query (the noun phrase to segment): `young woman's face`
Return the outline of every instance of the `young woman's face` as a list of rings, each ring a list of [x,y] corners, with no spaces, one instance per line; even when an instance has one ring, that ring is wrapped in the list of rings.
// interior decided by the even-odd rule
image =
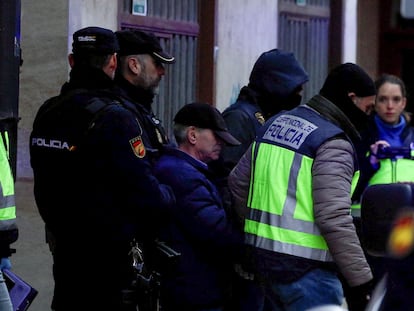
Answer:
[[[385,122],[393,125],[398,124],[401,114],[404,110],[406,105],[406,98],[402,95],[400,85],[387,82],[381,85],[377,91],[376,101],[375,106],[375,110],[379,117]]]

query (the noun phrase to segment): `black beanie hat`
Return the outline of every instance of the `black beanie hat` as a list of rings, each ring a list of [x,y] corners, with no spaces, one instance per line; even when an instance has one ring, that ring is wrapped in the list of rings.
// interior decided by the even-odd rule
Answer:
[[[346,63],[336,67],[331,71],[326,79],[324,84],[321,89],[320,94],[326,96],[338,96],[338,92],[342,95],[346,94],[346,97],[350,92],[354,92],[358,97],[365,97],[375,95],[376,93],[374,82],[371,78],[362,68],[355,64],[351,63]]]
[[[343,112],[360,132],[366,125],[368,116],[353,103],[348,94],[352,92],[356,94],[359,97],[366,97],[376,95],[376,90],[374,82],[366,72],[362,68],[355,64],[351,63],[344,63],[334,68],[328,75],[320,91],[320,94],[329,100],[339,108]]]

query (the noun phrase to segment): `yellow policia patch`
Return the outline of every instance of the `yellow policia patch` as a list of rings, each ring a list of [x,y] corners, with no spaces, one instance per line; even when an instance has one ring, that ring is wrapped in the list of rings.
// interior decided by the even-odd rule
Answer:
[[[141,136],[139,136],[134,138],[129,141],[133,150],[135,154],[138,158],[143,158],[146,154],[145,146],[144,145]]]

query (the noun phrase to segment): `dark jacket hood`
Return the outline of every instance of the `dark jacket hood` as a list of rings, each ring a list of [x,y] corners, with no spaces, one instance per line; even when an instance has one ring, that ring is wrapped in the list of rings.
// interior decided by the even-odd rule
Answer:
[[[262,54],[255,63],[250,75],[248,87],[252,89],[257,95],[259,106],[268,114],[272,114],[291,108],[299,104],[301,99],[299,95],[295,94],[296,90],[309,80],[308,74],[297,60],[292,52],[288,52],[277,49],[273,49]],[[295,98],[295,95],[299,96],[299,98]]]
[[[293,53],[283,51],[278,49],[274,49],[262,54],[255,63],[249,78],[249,87],[250,87],[258,92],[265,93],[282,99],[287,97],[300,86],[309,80],[308,74],[297,60]]]

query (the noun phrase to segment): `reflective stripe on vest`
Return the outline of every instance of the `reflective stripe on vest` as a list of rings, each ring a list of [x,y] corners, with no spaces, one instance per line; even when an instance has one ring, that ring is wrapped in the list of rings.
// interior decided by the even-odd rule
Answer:
[[[356,203],[351,205],[351,215],[354,217],[361,217],[361,203]]]
[[[380,160],[380,166],[378,170],[371,178],[368,185],[381,184],[386,184],[400,182],[414,182],[414,160],[406,159],[405,158],[392,160],[390,159],[384,159]]]
[[[313,158],[270,144],[255,142],[253,146],[253,166],[248,203],[250,213],[245,222],[246,243],[267,250],[325,262],[333,261],[325,240],[314,221],[314,214],[312,194],[312,172]],[[354,176],[352,190],[353,191],[358,180],[359,172],[355,172]],[[269,157],[273,161],[268,161]]]
[[[355,217],[360,217],[361,213],[361,206],[360,202],[356,202],[352,204],[351,205],[351,215]],[[351,197],[354,192],[358,183],[358,181],[360,176],[360,172],[361,171],[357,170],[354,175],[352,180],[351,189]]]
[[[345,137],[344,132],[338,127],[307,107],[300,106],[290,111],[276,115],[268,120],[269,124],[260,129],[252,148],[251,178],[247,205],[250,209],[250,213],[246,218],[245,223],[246,243],[255,247],[315,260],[327,262],[333,260],[325,240],[314,221],[314,211],[312,187],[312,169],[317,150],[324,143],[334,137]],[[358,164],[354,156],[354,167],[357,172]]]
[[[245,231],[247,235],[246,242],[257,247],[273,251],[321,261],[332,261],[325,239],[321,235],[318,228],[314,223],[312,193],[312,184],[311,170],[314,159],[274,145],[254,143],[254,150],[258,149],[257,156],[253,157],[255,165],[251,182],[248,205],[251,209],[251,213],[245,223]],[[268,184],[277,191],[269,191]],[[262,163],[266,163],[267,167],[262,167]],[[273,161],[266,161],[270,156]]]
[[[14,180],[9,161],[9,146],[8,133],[4,132],[0,137],[0,204],[0,230],[5,230],[15,223],[16,215],[15,197],[14,186]]]

